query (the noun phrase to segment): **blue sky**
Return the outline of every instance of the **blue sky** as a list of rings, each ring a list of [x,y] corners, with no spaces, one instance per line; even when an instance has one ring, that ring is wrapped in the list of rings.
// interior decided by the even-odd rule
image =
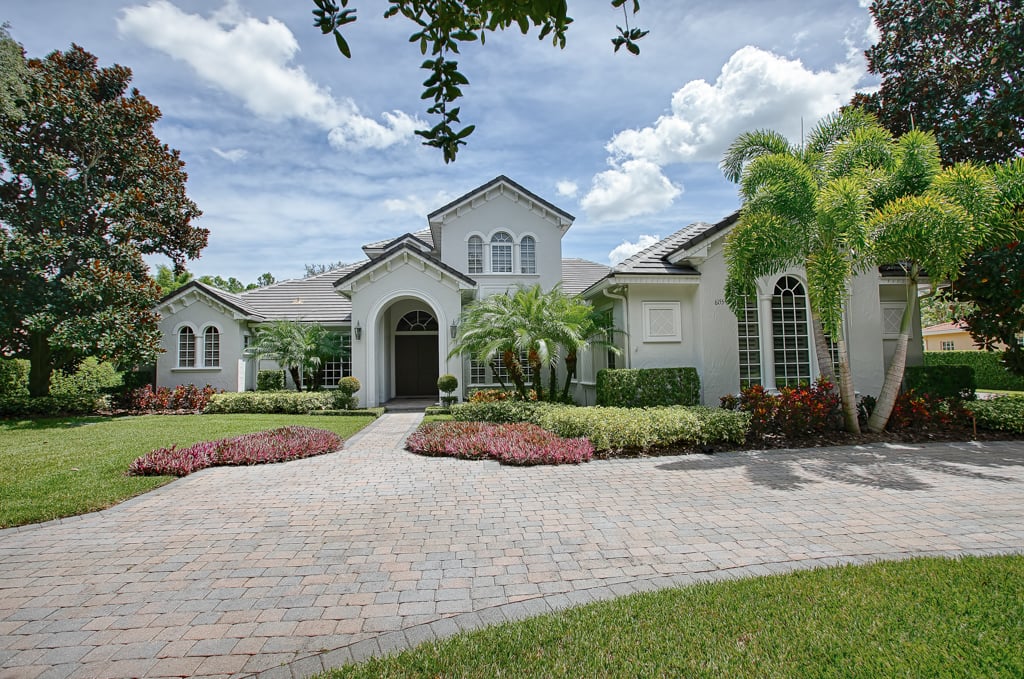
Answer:
[[[694,221],[716,221],[738,207],[736,187],[723,179],[717,165],[724,149],[740,131],[773,128],[796,140],[804,128],[876,82],[867,74],[863,53],[874,35],[866,0],[645,0],[634,22],[650,30],[639,57],[612,53],[610,40],[622,18],[605,0],[569,0],[572,24],[565,51],[514,30],[463,51],[459,66],[471,81],[462,104],[462,122],[478,125],[456,162],[446,166],[437,150],[422,146],[412,132],[428,124],[421,92],[423,56],[407,40],[413,26],[401,18],[383,20],[384,2],[352,0],[360,19],[346,31],[354,59],[341,58],[332,40],[312,26],[313,1],[51,0],[7,4],[0,15],[33,58],[76,43],[97,55],[102,65],[117,63],[133,68],[135,86],[163,111],[156,134],[182,154],[189,175],[188,192],[205,213],[198,223],[211,231],[209,245],[189,270],[250,281],[266,270],[280,279],[302,276],[305,264],[361,260],[361,244],[426,227],[426,213],[502,173],[576,216],[576,222],[563,241],[563,253],[607,264]]]

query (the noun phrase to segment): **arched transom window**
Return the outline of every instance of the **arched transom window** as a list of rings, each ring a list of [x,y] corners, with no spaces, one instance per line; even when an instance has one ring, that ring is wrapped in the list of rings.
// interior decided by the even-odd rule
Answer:
[[[204,367],[220,367],[220,342],[219,331],[216,327],[210,326],[205,329],[203,333],[204,337],[204,346],[203,363]]]
[[[436,319],[428,312],[416,310],[405,314],[399,321],[396,327],[396,331],[402,332],[423,331],[438,331],[438,324]]]
[[[185,326],[178,331],[178,367],[196,367],[196,340],[195,333],[191,327]]]
[[[481,237],[477,236],[471,236],[468,242],[468,273],[473,274],[478,274],[483,273],[484,268],[483,247],[483,241]]]
[[[520,242],[520,255],[521,273],[526,274],[536,274],[536,250],[535,239],[531,236],[524,236]]]
[[[804,287],[800,281],[790,276],[783,276],[776,284],[771,304],[772,312],[772,332],[776,387],[795,386],[811,380],[810,353],[808,326],[807,298]]]
[[[513,239],[507,232],[497,232],[492,236],[490,245],[491,249],[491,271],[494,273],[512,273],[512,258]]]

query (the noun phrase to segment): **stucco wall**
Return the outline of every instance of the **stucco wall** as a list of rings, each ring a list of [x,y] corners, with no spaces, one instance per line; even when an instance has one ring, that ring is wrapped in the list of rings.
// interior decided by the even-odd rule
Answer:
[[[199,386],[209,385],[227,391],[237,391],[239,387],[239,362],[242,357],[244,323],[233,318],[233,314],[219,305],[209,302],[206,297],[198,293],[188,293],[172,307],[162,309],[159,326],[162,334],[161,343],[162,352],[157,359],[157,385],[170,387],[192,384]],[[187,323],[196,334],[196,361],[198,368],[178,368],[178,330]],[[220,330],[220,367],[203,369],[203,330],[211,324]]]

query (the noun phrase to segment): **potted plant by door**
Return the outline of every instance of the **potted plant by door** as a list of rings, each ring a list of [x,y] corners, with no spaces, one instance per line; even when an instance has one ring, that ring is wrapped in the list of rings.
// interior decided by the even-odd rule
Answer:
[[[458,380],[454,375],[448,374],[444,374],[439,377],[437,383],[438,389],[446,395],[440,399],[442,406],[449,407],[459,400],[453,394],[458,387]]]

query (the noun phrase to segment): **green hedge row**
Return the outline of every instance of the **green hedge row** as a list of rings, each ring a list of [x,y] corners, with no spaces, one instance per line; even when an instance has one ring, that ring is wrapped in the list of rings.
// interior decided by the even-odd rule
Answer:
[[[91,414],[110,408],[109,397],[92,394],[37,397],[21,396],[0,396],[0,417],[54,417],[64,415],[84,415]]]
[[[295,414],[308,413],[314,411],[352,409],[354,397],[339,391],[299,392],[287,391],[275,392],[246,392],[213,394],[204,412],[221,414],[238,413],[276,413]]]
[[[538,413],[548,410],[569,407],[563,405],[544,402],[513,400],[504,401],[468,402],[451,405],[450,413],[455,421],[478,421],[494,423],[505,423],[528,422],[538,424]]]
[[[924,353],[924,366],[930,366],[963,365],[972,367],[977,388],[982,390],[987,389],[1010,390],[1024,390],[1024,378],[1014,375],[1005,369],[1002,363],[1002,352],[972,351],[933,351]]]
[[[603,369],[598,372],[596,383],[596,395],[597,405],[636,408],[645,407],[700,404],[700,378],[695,368],[689,367],[671,368],[631,369]]]
[[[975,398],[976,385],[973,367],[965,365],[939,365],[929,366],[906,366],[904,376],[904,387],[908,390],[912,389],[919,394],[927,394],[940,398],[959,398],[965,400],[971,400]]]
[[[274,391],[283,390],[285,386],[285,372],[279,369],[277,370],[259,370],[257,374],[256,387],[257,391]]]
[[[1020,397],[1007,396],[984,400],[979,400],[969,404],[969,409],[975,417],[977,424],[980,428],[1024,434],[1024,398]]]

